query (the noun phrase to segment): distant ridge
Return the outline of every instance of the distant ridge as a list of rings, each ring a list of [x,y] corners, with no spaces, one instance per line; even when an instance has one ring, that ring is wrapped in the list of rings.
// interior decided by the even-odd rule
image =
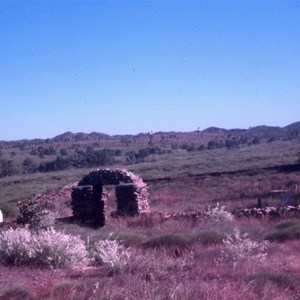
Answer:
[[[51,140],[55,142],[59,142],[76,141],[88,140],[92,140],[109,139],[110,137],[109,135],[102,133],[94,132],[87,134],[89,133],[85,133],[81,132],[77,133],[69,132],[69,131],[52,138]]]
[[[205,133],[215,134],[219,134],[222,133],[220,134],[228,133],[229,130],[224,129],[222,128],[214,127],[210,127],[208,128],[203,130],[202,132]]]
[[[227,129],[216,127],[209,127],[201,131],[199,130],[192,132],[168,132],[140,133],[135,135],[133,134],[126,134],[122,135],[120,134],[111,136],[100,132],[85,133],[81,132],[77,133],[70,132],[66,132],[51,139],[50,140],[54,142],[88,141],[97,140],[118,140],[130,138],[145,138],[151,136],[169,136],[176,135],[182,137],[184,136],[193,138],[194,134],[200,134],[209,136],[212,135],[212,136],[244,138],[248,139],[255,138],[270,140],[274,140],[283,138],[300,136],[300,122],[296,122],[291,124],[284,127],[274,126],[258,125],[260,126],[251,127],[248,129],[241,129],[237,128],[233,129]]]
[[[185,142],[192,142],[196,137],[197,139],[201,136],[205,140],[216,138],[225,139],[229,138],[246,139],[252,139],[254,138],[269,141],[280,139],[292,139],[300,136],[300,120],[284,127],[262,125],[245,129],[233,128],[235,129],[227,129],[216,127],[209,127],[201,131],[197,130],[189,132],[177,132],[173,131],[165,132],[161,131],[152,133],[126,134],[109,135],[101,132],[94,132],[88,133],[80,132],[74,133],[70,131],[65,132],[52,138],[42,139],[24,139],[16,141],[7,141],[9,143],[23,142],[36,144],[41,143],[44,141],[55,143],[66,142],[71,142],[88,141],[92,142],[97,141],[101,142],[110,141],[110,142],[115,141],[124,142],[124,140],[133,139],[131,140],[142,139],[147,140],[156,137],[156,141],[167,138],[169,139],[176,139]],[[2,143],[6,141],[0,141]]]
[[[237,134],[244,136],[242,137],[249,137],[247,138],[254,136],[258,138],[263,138],[267,139],[274,138],[280,138],[285,136],[286,135],[286,131],[283,128],[271,126],[262,125],[260,126],[252,127],[247,130],[246,130]]]
[[[300,121],[298,122],[296,122],[289,125],[285,127],[284,128],[284,129],[289,131],[292,130],[300,131]]]

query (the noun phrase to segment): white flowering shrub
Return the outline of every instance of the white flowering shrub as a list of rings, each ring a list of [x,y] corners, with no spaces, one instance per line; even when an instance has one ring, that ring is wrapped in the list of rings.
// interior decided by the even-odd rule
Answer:
[[[10,229],[0,233],[0,260],[7,265],[43,265],[53,267],[61,267],[72,264],[88,264],[88,254],[84,242],[78,237],[56,232],[52,229],[31,232],[28,228],[19,228],[17,229]]]
[[[267,241],[259,242],[254,241],[249,238],[247,233],[241,234],[238,228],[235,228],[233,235],[228,234],[226,239],[223,240],[223,242],[226,247],[226,251],[223,251],[221,257],[216,262],[224,262],[222,261],[232,262],[235,266],[238,262],[243,261],[251,261],[260,263],[264,261],[267,255],[266,251],[268,243]]]
[[[31,233],[28,229],[20,228],[16,229],[9,229],[0,233],[0,260],[6,264],[11,265],[17,265],[28,264],[31,260],[35,253],[33,246],[32,248],[32,243],[33,237]]]
[[[50,228],[41,232],[36,236],[35,243],[35,254],[34,261],[39,265],[45,265],[53,267],[61,267],[67,265],[83,265],[88,264],[88,253],[84,241],[80,237],[76,236],[69,235],[59,232],[57,232]]]
[[[210,221],[215,222],[213,223],[218,223],[226,221],[233,221],[234,217],[231,213],[225,210],[225,206],[220,206],[218,202],[216,206],[216,207],[211,209],[210,207],[208,208],[207,215]]]
[[[94,246],[94,248],[91,253],[94,261],[97,264],[104,264],[108,265],[114,269],[120,269],[126,265],[129,261],[131,255],[129,251],[121,244],[118,241],[114,240],[101,240],[97,242],[96,242]]]

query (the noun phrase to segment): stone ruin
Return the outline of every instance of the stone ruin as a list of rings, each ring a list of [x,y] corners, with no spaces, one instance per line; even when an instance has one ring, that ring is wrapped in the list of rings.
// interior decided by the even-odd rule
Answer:
[[[115,216],[133,216],[138,215],[141,213],[148,213],[150,210],[148,202],[148,186],[144,183],[142,179],[133,173],[124,169],[98,169],[91,172],[80,180],[77,186],[73,188],[71,205],[73,213],[74,220],[93,226],[100,227],[105,225],[105,206],[107,198],[107,194],[103,186],[108,185],[116,185],[117,210],[112,214]]]

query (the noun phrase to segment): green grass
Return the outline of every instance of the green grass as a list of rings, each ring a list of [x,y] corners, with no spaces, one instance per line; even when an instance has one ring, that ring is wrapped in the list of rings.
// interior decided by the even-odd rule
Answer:
[[[204,176],[200,175],[215,172],[223,172],[266,167],[297,162],[300,145],[300,141],[293,140],[291,141],[278,141],[270,143],[255,145],[236,150],[219,149],[190,152],[180,149],[168,154],[149,156],[146,162],[127,165],[118,165],[113,167],[126,168],[141,176],[149,185],[151,209],[162,211],[186,211],[195,210],[205,207],[210,203],[232,201],[258,197],[255,195],[268,193],[273,189],[286,188],[291,181],[300,184],[300,172],[287,173],[283,174],[273,171],[265,171],[252,174],[223,174],[219,176]],[[6,218],[16,216],[16,204],[18,200],[31,197],[37,193],[43,193],[60,188],[72,182],[77,182],[92,169],[73,169],[58,172],[44,173],[38,173],[30,175],[20,175],[0,179],[0,209],[3,209]],[[21,156],[22,152],[18,150],[15,154]],[[266,203],[270,202],[267,198]]]
[[[281,222],[274,227],[276,228],[266,235],[266,239],[272,242],[284,242],[290,240],[299,240],[300,238],[300,220],[287,220]]]
[[[30,293],[26,287],[22,285],[12,283],[11,285],[2,290],[0,290],[0,300],[9,300],[7,299],[16,300],[29,300],[33,299],[30,295]]]
[[[71,170],[58,172],[40,173],[33,174],[29,175],[18,175],[10,177],[2,178],[0,180],[0,204],[5,203],[10,201],[15,202],[18,200],[26,198],[31,197],[37,193],[45,193],[49,191],[61,188],[66,185],[70,183],[78,181],[86,174],[91,170],[89,169],[80,169],[78,170]]]
[[[255,288],[260,289],[268,285],[289,289],[295,289],[297,285],[298,287],[297,279],[292,276],[288,274],[281,273],[274,271],[264,270],[251,275],[247,278],[250,284],[254,286]]]
[[[57,224],[54,229],[73,235],[79,235],[90,247],[97,241],[108,238],[118,240],[132,251],[132,259],[137,261],[124,273],[114,274],[100,267],[96,269],[91,268],[70,270],[61,270],[47,275],[43,269],[36,278],[41,278],[46,299],[123,299],[125,295],[130,299],[249,299],[292,299],[291,294],[299,288],[292,272],[299,276],[296,263],[300,252],[296,243],[291,248],[288,241],[300,238],[300,220],[270,221],[236,220],[225,226],[217,226],[201,219],[176,219],[164,220],[159,214],[149,217],[140,217],[120,219],[108,219],[106,226],[97,230],[73,224]],[[300,172],[284,173],[273,171],[263,171],[251,174],[223,174],[219,176],[204,176],[203,174],[214,172],[224,172],[294,163],[298,160],[300,141],[277,141],[272,143],[255,145],[237,150],[216,149],[197,152],[175,151],[171,154],[149,156],[144,163],[117,166],[134,172],[142,177],[149,185],[151,211],[166,212],[174,212],[195,211],[208,208],[209,203],[213,208],[216,202],[230,204],[231,210],[238,206],[245,207],[258,199],[253,195],[268,193],[273,189],[287,188],[289,182],[296,182],[300,187]],[[41,173],[0,178],[0,207],[6,216],[15,216],[14,208],[17,201],[35,194],[58,189],[70,183],[77,181],[90,172],[90,168],[50,173]],[[265,265],[252,262],[241,264],[236,269],[226,265],[216,265],[215,260],[225,248],[222,242],[226,233],[232,232],[235,226],[243,232],[247,232],[252,240],[260,242],[263,236],[271,241],[286,242],[285,244],[271,243]],[[0,276],[0,299],[26,299],[40,291],[35,278],[13,270],[5,268],[5,272],[13,275],[16,280],[30,284],[30,288],[12,285],[4,287],[7,276]],[[174,257],[174,248],[193,250],[194,256],[183,253],[181,257]],[[278,262],[292,269],[290,275],[283,269],[276,270]],[[154,277],[147,283],[146,275],[150,272]],[[16,152],[20,161],[25,157],[24,153]],[[291,259],[292,265],[285,264],[285,259]],[[35,275],[36,270],[29,269],[28,272]],[[112,209],[114,203],[110,203],[108,208]],[[271,199],[263,199],[265,201],[271,203]]]
[[[221,232],[217,230],[211,229],[205,229],[194,233],[193,236],[193,240],[198,241],[204,246],[219,244],[222,244],[224,239],[226,239],[226,234]]]
[[[147,248],[156,248],[167,247],[165,248],[172,247],[190,247],[193,241],[190,235],[182,233],[166,233],[164,234],[156,235],[152,237],[151,237],[143,243],[143,246]]]

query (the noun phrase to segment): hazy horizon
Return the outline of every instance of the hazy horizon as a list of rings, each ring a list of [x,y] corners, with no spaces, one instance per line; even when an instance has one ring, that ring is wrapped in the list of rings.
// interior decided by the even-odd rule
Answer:
[[[105,132],[99,131],[91,131],[87,132],[81,131],[67,131],[61,132],[53,136],[43,137],[26,138],[14,139],[0,140],[0,141],[9,142],[25,140],[43,139],[41,140],[51,139],[61,135],[69,133],[74,134],[90,134],[94,133],[103,134],[111,136],[133,135],[133,136],[141,134],[154,134],[162,132],[166,133],[171,132],[179,132],[186,133],[198,131],[204,131],[207,129],[211,128],[215,128],[229,130],[248,130],[252,128],[261,127],[259,126],[276,127],[283,128],[292,124],[296,123],[300,123],[300,121],[296,121],[291,123],[290,123],[283,126],[276,126],[263,124],[259,124],[255,126],[251,126],[247,128],[239,128],[235,127],[233,128],[229,128],[213,126],[214,125],[204,128],[199,128],[192,130],[183,131],[179,130],[178,131],[172,130],[166,131],[160,130],[156,131],[144,132],[132,133],[114,134],[110,134]]]
[[[299,120],[300,103],[299,99],[300,91],[300,1],[290,1],[113,1],[0,1],[0,38],[2,45],[0,49],[0,101],[1,106],[0,131],[0,140],[15,140],[54,137],[65,132],[100,132],[111,135],[133,134],[163,131],[189,131],[202,130],[211,126],[228,129],[238,128],[245,129],[261,125],[284,127]]]

